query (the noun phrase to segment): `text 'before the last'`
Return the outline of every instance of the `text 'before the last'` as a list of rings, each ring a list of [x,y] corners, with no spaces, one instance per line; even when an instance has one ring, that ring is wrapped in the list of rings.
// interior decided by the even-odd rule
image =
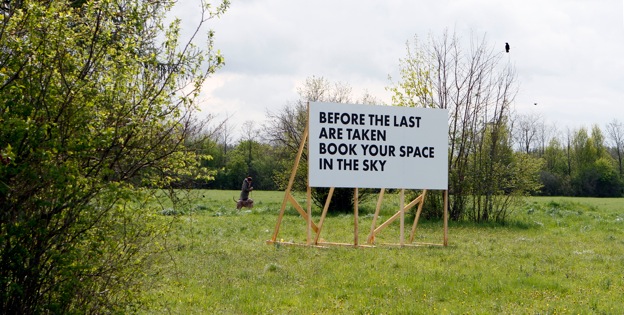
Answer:
[[[319,112],[319,123],[324,124],[354,125],[359,126],[369,125],[369,126],[392,127],[420,128],[421,116],[399,116],[375,114],[328,112]]]
[[[418,158],[431,159],[435,158],[435,151],[433,146],[407,145],[394,145],[392,139],[388,138],[389,130],[395,128],[402,128],[417,129],[421,127],[421,117],[412,115],[394,115],[339,112],[330,112],[320,111],[318,118],[320,125],[320,130],[316,136],[319,140],[317,152],[321,155],[319,162],[319,170],[379,171],[383,172],[387,163],[387,159],[380,159],[393,157],[404,158]],[[380,142],[381,144],[369,143],[371,142]],[[359,143],[345,143],[347,142],[361,142]]]

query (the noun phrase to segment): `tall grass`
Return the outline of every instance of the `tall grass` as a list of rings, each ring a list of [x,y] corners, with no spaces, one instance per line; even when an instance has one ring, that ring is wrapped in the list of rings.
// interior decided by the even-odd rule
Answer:
[[[168,252],[150,272],[154,281],[143,293],[145,314],[413,314],[616,314],[621,312],[621,298],[624,293],[624,278],[621,271],[624,266],[624,203],[619,199],[532,198],[523,207],[515,211],[507,225],[449,222],[449,247],[417,247],[401,248],[382,246],[371,248],[336,247],[316,248],[264,243],[272,236],[283,194],[278,192],[254,192],[255,206],[253,210],[236,211],[232,199],[239,193],[234,191],[194,191],[188,212],[179,216],[168,239]],[[322,236],[328,241],[353,242],[353,215],[337,215],[326,218]],[[282,223],[279,237],[286,241],[305,242],[305,221],[290,206]],[[442,242],[442,226],[440,222],[419,222],[418,241]],[[366,241],[374,209],[374,201],[360,209],[360,244]],[[378,235],[377,242],[398,242],[398,221]],[[396,196],[388,196],[388,201],[382,210],[382,217],[387,218],[399,208]],[[317,223],[321,212],[316,209],[314,217]]]

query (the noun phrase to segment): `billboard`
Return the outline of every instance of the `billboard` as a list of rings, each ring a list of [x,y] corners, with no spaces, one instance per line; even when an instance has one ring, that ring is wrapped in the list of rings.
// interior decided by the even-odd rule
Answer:
[[[446,190],[448,186],[448,110],[439,109],[310,102],[309,107],[309,151],[308,164],[309,186],[314,187],[435,189]]]

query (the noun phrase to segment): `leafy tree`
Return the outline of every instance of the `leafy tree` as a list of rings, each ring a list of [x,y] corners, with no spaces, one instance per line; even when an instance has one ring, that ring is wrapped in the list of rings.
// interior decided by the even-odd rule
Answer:
[[[273,190],[278,188],[273,178],[273,173],[280,169],[279,164],[279,159],[276,155],[275,148],[268,144],[258,142],[260,135],[253,121],[246,121],[241,128],[242,134],[238,144],[228,151],[226,162],[222,172],[217,176],[217,180],[220,185],[219,187],[225,189],[240,189],[242,180],[247,176],[254,176],[254,185],[255,189]]]
[[[254,187],[263,190],[278,190],[278,184],[275,180],[275,175],[284,171],[280,167],[278,151],[280,150],[275,146],[264,143],[258,143],[256,146],[257,150],[256,157],[252,165],[252,171],[255,175],[254,182]]]
[[[236,190],[241,188],[242,180],[247,176],[253,176],[254,189],[269,190],[277,190],[278,186],[274,179],[274,175],[281,171],[280,166],[281,161],[277,154],[278,149],[274,146],[268,144],[256,142],[252,140],[241,141],[241,142],[230,150],[227,164],[216,176],[216,181],[219,188],[223,189]],[[249,158],[250,153],[252,157],[251,162]]]
[[[222,175],[224,184],[226,188],[231,189],[241,189],[241,184],[244,178],[249,175],[253,176],[255,175],[248,172],[248,166],[246,156],[246,148],[241,146],[237,146],[228,153],[228,162]]]
[[[224,161],[223,152],[217,140],[224,127],[227,122],[227,118],[222,121],[216,121],[215,115],[208,114],[203,120],[192,123],[192,136],[187,138],[185,144],[187,150],[198,157],[200,166],[204,169],[208,176],[197,177],[191,176],[184,176],[178,179],[178,186],[185,188],[211,188],[215,187],[214,183],[219,170],[224,166]]]
[[[616,196],[622,196],[623,183],[618,173],[618,162],[609,154],[602,131],[596,126],[592,126],[591,134],[583,127],[573,130],[569,129],[566,135],[566,144],[564,148],[557,138],[552,139],[543,156],[545,163],[541,173],[541,179],[544,185],[541,194],[548,195],[593,196],[597,197]]]
[[[566,157],[566,153],[562,146],[560,141],[556,138],[552,138],[549,144],[546,148],[542,157],[544,162],[542,170],[540,174],[540,181],[543,185],[540,194],[551,196],[570,195],[573,193],[572,192]]]
[[[493,220],[499,222],[504,222],[508,215],[519,202],[521,197],[538,190],[541,186],[539,182],[539,172],[541,168],[542,161],[524,152],[513,152],[509,130],[505,124],[498,125],[492,124],[485,129],[495,128],[499,130],[482,132],[484,138],[479,140],[481,146],[474,154],[470,163],[471,171],[468,180],[470,181],[472,206],[468,208],[467,217],[473,221],[482,222]]]
[[[207,36],[207,49],[201,50],[189,43],[179,43],[179,20],[164,26],[165,15],[173,5],[173,1],[107,0],[91,1],[24,0],[2,2],[0,14],[0,182],[0,314],[74,313],[119,313],[131,311],[135,287],[140,284],[150,261],[149,253],[160,249],[156,238],[164,232],[154,217],[159,206],[155,198],[161,195],[140,186],[168,187],[178,175],[200,175],[196,156],[185,150],[184,143],[192,131],[193,101],[206,78],[224,62],[212,49],[212,31]],[[223,13],[229,4],[225,1],[215,8],[202,4],[200,24],[193,34],[194,39],[208,20]]]
[[[578,196],[595,196],[599,197],[614,196],[621,196],[622,184],[617,174],[617,170],[615,166],[615,162],[608,153],[604,141],[601,129],[594,125],[590,136],[585,128],[579,128],[573,139],[574,157],[575,167],[572,173],[572,181],[574,189],[574,194]]]

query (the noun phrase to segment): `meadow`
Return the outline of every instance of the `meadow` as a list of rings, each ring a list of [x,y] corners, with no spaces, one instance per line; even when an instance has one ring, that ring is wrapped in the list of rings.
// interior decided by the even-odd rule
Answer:
[[[282,192],[255,191],[252,197],[256,202],[254,209],[237,211],[232,200],[238,191],[190,191],[188,209],[175,215],[162,215],[163,219],[175,218],[166,245],[167,250],[148,271],[151,280],[141,293],[141,306],[146,314],[621,314],[624,290],[624,199],[532,197],[512,213],[506,224],[480,224],[449,221],[449,246],[427,246],[409,247],[381,246],[366,248],[335,246],[323,248],[266,244],[273,234],[283,196]],[[353,214],[331,215],[325,221],[322,236],[328,241],[353,243]],[[306,243],[305,222],[292,207],[287,207],[278,238],[288,242]],[[441,243],[443,235],[441,222],[420,220],[415,241]],[[366,243],[374,210],[374,201],[360,205],[360,244]],[[377,237],[376,242],[399,242],[399,225],[396,221]],[[398,210],[398,196],[387,194],[380,220],[385,220]],[[408,231],[414,215],[408,215],[405,220]],[[317,223],[321,211],[316,208],[314,218]]]

